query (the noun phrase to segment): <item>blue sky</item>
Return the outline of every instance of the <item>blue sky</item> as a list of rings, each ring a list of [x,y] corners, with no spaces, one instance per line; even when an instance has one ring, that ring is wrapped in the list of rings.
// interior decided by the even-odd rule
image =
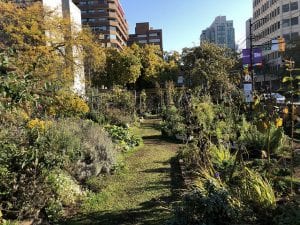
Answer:
[[[187,47],[192,47],[199,44],[200,35],[202,30],[210,26],[216,16],[222,15],[227,16],[227,20],[233,20],[235,29],[237,43],[241,43],[245,38],[245,21],[252,16],[252,0],[120,0],[126,14],[126,18],[129,24],[130,33],[134,33],[135,23],[138,22],[150,22],[150,26],[156,29],[163,28],[163,44],[164,50],[169,51],[174,50],[181,51],[182,48]]]

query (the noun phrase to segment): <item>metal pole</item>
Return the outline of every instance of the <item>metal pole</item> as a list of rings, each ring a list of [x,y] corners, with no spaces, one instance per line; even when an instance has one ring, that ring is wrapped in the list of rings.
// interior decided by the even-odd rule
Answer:
[[[250,39],[250,66],[249,64],[250,71],[249,71],[250,73],[252,85],[252,91],[251,89],[252,95],[253,98],[254,84],[253,69],[253,37],[252,28],[253,24],[252,23],[252,19],[250,19],[250,29],[249,33]]]

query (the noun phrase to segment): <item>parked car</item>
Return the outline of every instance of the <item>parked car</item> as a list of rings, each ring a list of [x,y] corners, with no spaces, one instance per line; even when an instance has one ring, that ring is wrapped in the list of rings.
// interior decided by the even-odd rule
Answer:
[[[278,104],[282,103],[281,104],[285,103],[286,98],[284,98],[286,97],[278,93],[271,93],[271,96],[275,98],[276,99],[276,103],[280,103]]]
[[[278,93],[265,93],[264,95],[263,93],[263,98],[268,99],[272,98],[275,99],[277,104],[284,104],[286,99],[285,96],[282,95]]]

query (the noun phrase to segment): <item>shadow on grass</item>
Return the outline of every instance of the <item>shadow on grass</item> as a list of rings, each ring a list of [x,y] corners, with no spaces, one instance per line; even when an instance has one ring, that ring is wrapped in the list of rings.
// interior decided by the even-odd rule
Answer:
[[[153,135],[149,136],[144,136],[142,137],[145,143],[150,142],[163,141],[167,143],[178,144],[183,144],[183,141],[178,140],[175,138],[164,137],[160,135]]]
[[[141,203],[139,208],[117,211],[105,211],[94,213],[87,214],[83,215],[78,215],[74,218],[61,222],[60,225],[162,225],[166,224],[173,217],[172,208],[173,204],[178,200],[183,186],[183,181],[180,173],[178,161],[175,157],[170,160],[171,169],[164,168],[163,170],[157,169],[160,171],[151,171],[149,170],[145,172],[156,173],[156,172],[163,173],[168,173],[171,177],[171,181],[153,182],[149,186],[141,188],[137,188],[139,192],[144,192],[153,190],[158,189],[165,189],[168,185],[171,189],[171,195],[167,196],[161,196],[157,198]]]

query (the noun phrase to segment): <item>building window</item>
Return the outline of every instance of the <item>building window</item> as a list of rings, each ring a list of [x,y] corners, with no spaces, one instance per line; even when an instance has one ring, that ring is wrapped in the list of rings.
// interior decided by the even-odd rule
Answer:
[[[282,22],[282,27],[289,27],[290,25],[290,19],[283,19]]]
[[[80,1],[80,3],[78,4],[82,5],[86,5],[87,3],[87,1]]]
[[[99,14],[100,13],[104,13],[106,11],[103,9],[98,9]]]
[[[111,34],[110,36],[109,34],[109,39],[114,40],[118,39],[117,38],[117,36],[113,34]]]
[[[290,34],[284,34],[283,37],[285,39],[285,43],[286,42],[290,41]]]
[[[291,11],[296,10],[298,10],[298,2],[292,2],[290,5],[290,9]]]
[[[109,30],[112,31],[116,31],[116,27],[114,26],[109,26]]]
[[[291,34],[291,39],[294,40],[299,38],[299,33],[298,32],[294,32],[292,33]]]
[[[298,17],[295,17],[291,18],[291,26],[296,25],[300,24],[299,23],[299,21]]]
[[[157,37],[158,35],[158,33],[150,33],[149,36],[152,37]]]
[[[290,4],[284,4],[286,5],[282,5],[282,12],[284,13],[289,11],[290,9]]]
[[[160,41],[160,39],[150,39],[149,42],[152,43],[159,43]]]
[[[138,42],[142,44],[147,44],[147,40],[139,40]]]

